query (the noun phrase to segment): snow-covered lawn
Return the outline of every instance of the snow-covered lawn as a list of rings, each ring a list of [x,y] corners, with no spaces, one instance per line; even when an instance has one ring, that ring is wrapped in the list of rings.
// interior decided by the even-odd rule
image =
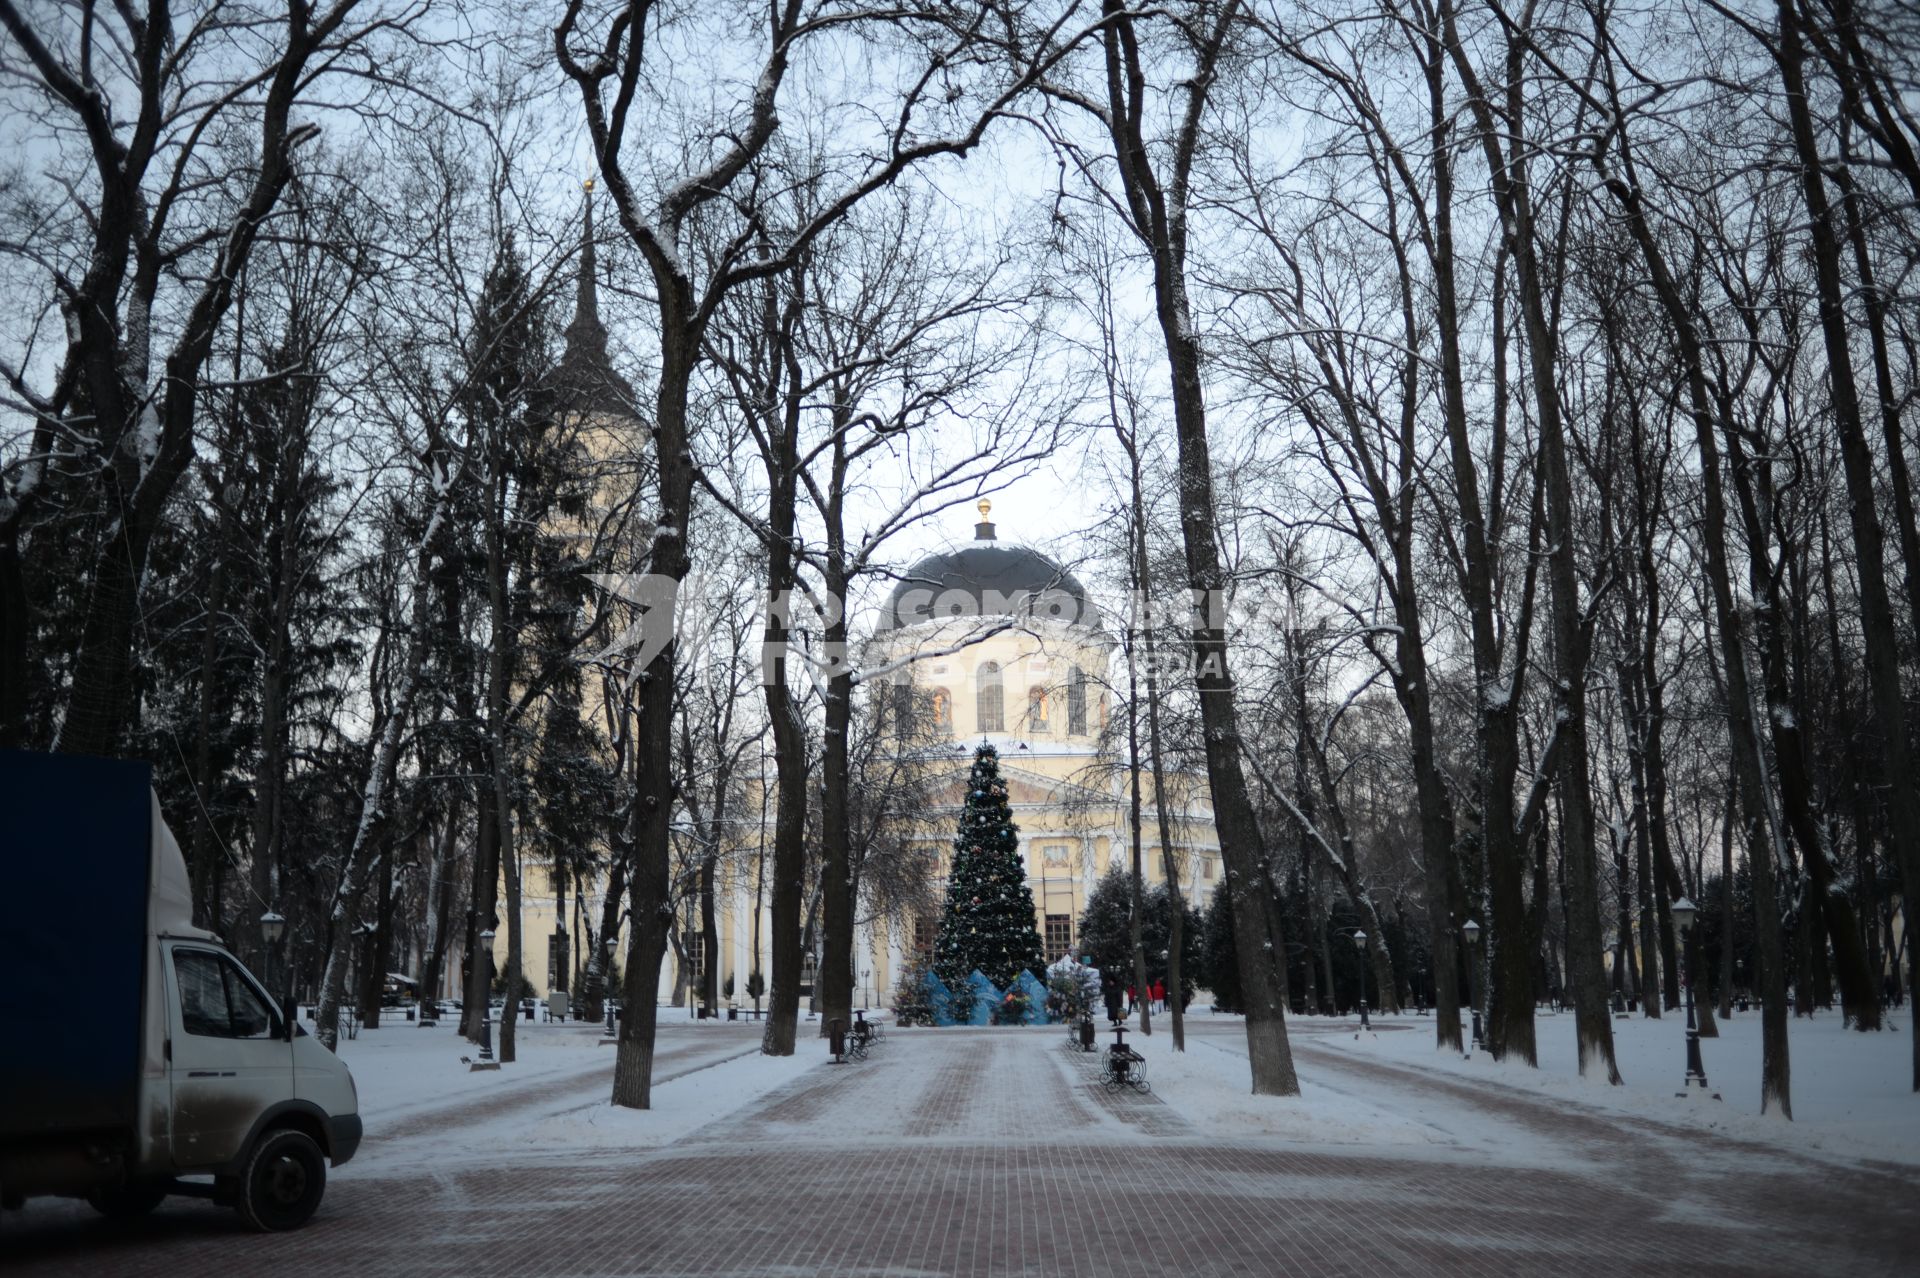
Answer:
[[[1302,1095],[1297,1102],[1250,1096],[1250,1074],[1239,1017],[1190,1018],[1186,1052],[1173,1052],[1170,1023],[1161,1017],[1149,1037],[1130,1032],[1126,1042],[1147,1059],[1146,1076],[1154,1096],[1206,1135],[1235,1140],[1266,1138],[1305,1145],[1393,1147],[1405,1152],[1425,1146],[1454,1146],[1472,1133],[1418,1120],[1409,1106],[1395,1105],[1391,1099],[1355,1091],[1342,1079],[1324,1078],[1301,1060]],[[1105,1052],[1112,1034],[1098,1036],[1098,1049]],[[1230,1022],[1231,1033],[1220,1033],[1220,1022]]]
[[[613,1048],[598,1046],[603,1029],[597,1024],[574,1022],[555,1024],[521,1021],[516,1034],[517,1063],[497,1071],[471,1072],[461,1057],[478,1058],[479,1048],[459,1035],[456,1018],[448,1018],[426,1028],[403,1020],[338,1041],[338,1053],[351,1070],[359,1096],[360,1112],[370,1129],[401,1117],[519,1088],[526,1083],[610,1067]],[[499,1026],[492,1027],[497,1052]]]
[[[576,1151],[665,1145],[750,1103],[823,1060],[809,1036],[795,1058],[767,1058],[758,1053],[762,1023],[689,1022],[683,1009],[660,1008],[651,1110],[616,1109],[609,1102],[616,1047],[601,1044],[600,1024],[521,1022],[517,1028],[515,1062],[493,1071],[473,1072],[461,1058],[478,1059],[478,1048],[460,1036],[453,1019],[425,1029],[404,1021],[339,1042],[339,1049],[355,1077],[368,1139],[345,1174],[384,1174],[403,1166],[430,1165],[483,1153],[491,1161],[520,1161]]]
[[[671,1143],[751,1106],[769,1093],[826,1062],[814,1043],[803,1039],[800,1050],[790,1057],[769,1057],[759,1053],[756,1040],[740,1055],[653,1086],[650,1110],[613,1107],[608,1096],[597,1095],[559,1114],[530,1114],[506,1126],[504,1134],[521,1152],[545,1156],[587,1150],[605,1151],[651,1148]]]
[[[1719,1038],[1702,1039],[1703,1064],[1718,1101],[1680,1097],[1686,1062],[1684,1016],[1614,1018],[1612,1024],[1622,1087],[1610,1087],[1603,1078],[1579,1078],[1572,1014],[1542,1015],[1536,1021],[1539,1070],[1514,1062],[1496,1063],[1483,1051],[1469,1059],[1435,1050],[1431,1017],[1375,1017],[1376,1033],[1357,1037],[1357,1021],[1344,1022],[1339,1032],[1313,1034],[1311,1019],[1290,1021],[1302,1041],[1393,1063],[1435,1069],[1578,1100],[1592,1106],[1723,1131],[1743,1137],[1851,1158],[1877,1158],[1920,1164],[1920,1096],[1910,1090],[1912,1041],[1905,1011],[1895,1011],[1887,1031],[1865,1035],[1845,1028],[1837,1012],[1790,1019],[1791,1096],[1794,1122],[1760,1114],[1760,1015],[1755,1011],[1721,1023]]]

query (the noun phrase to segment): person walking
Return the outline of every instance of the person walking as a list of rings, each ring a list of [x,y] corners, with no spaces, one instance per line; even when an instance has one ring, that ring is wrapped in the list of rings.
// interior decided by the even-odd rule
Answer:
[[[1102,973],[1102,991],[1109,1021],[1119,1021],[1124,1019],[1125,1014],[1122,1009],[1124,988],[1120,975],[1111,971]]]

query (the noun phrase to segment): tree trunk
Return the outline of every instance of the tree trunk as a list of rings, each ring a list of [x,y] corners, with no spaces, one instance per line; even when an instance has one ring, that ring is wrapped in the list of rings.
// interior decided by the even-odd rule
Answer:
[[[1134,579],[1142,607],[1144,625],[1138,641],[1145,643],[1148,734],[1156,818],[1171,914],[1167,988],[1174,1051],[1184,1052],[1183,947],[1184,943],[1185,907],[1168,811],[1162,741],[1155,629],[1153,623],[1150,565],[1147,552],[1144,494],[1138,451],[1128,443],[1132,486]],[[1133,763],[1137,786],[1138,759],[1136,753]]]
[[[390,965],[390,934],[393,904],[392,891],[393,869],[393,834],[391,826],[382,839],[388,845],[380,859],[382,870],[378,878],[373,918],[365,932],[361,986],[358,998],[362,1029],[379,1029],[386,978]]]
[[[1358,872],[1358,850],[1334,785],[1334,780],[1324,751],[1308,730],[1303,718],[1298,729],[1314,764],[1328,820],[1334,835],[1339,855],[1329,858],[1350,903],[1367,934],[1364,948],[1367,962],[1373,967],[1375,983],[1381,998],[1379,1010],[1398,1013],[1390,951],[1385,937],[1382,918],[1366,881]],[[1296,698],[1304,707],[1305,675],[1296,669]]]
[[[767,397],[781,406],[777,417],[770,416],[762,457],[768,485],[767,550],[767,588],[771,601],[763,632],[763,688],[773,743],[774,815],[771,858],[762,853],[759,869],[763,879],[770,869],[773,884],[766,898],[770,929],[766,1024],[761,1047],[766,1055],[785,1056],[795,1053],[802,958],[801,927],[806,857],[804,844],[807,798],[807,732],[791,688],[788,608],[797,604],[794,540],[797,516],[802,395],[797,387],[798,371],[788,359],[771,377]],[[759,888],[756,884],[754,965],[758,969]],[[763,808],[767,778],[762,770]]]
[[[1651,650],[1645,659],[1647,722],[1645,738],[1649,832],[1658,880],[1666,886],[1661,911],[1662,951],[1669,959],[1666,969],[1673,976],[1677,965],[1671,961],[1674,954],[1674,933],[1670,909],[1672,901],[1686,892],[1672,849],[1667,804],[1668,787],[1664,757],[1664,696],[1660,683],[1651,676]],[[1666,992],[1677,1000],[1679,990],[1675,984]]]
[[[499,810],[488,785],[480,788],[477,800],[476,841],[464,942],[468,956],[476,956],[487,950],[484,962],[468,962],[461,1033],[471,1042],[478,1043],[483,1015],[491,996],[491,952],[482,938],[484,931],[497,931],[500,921],[498,914],[500,869]],[[484,751],[473,751],[477,763],[485,759]]]
[[[850,819],[851,792],[850,743],[853,689],[845,608],[838,608],[829,616],[823,631],[824,649],[833,663],[827,678],[823,710],[820,897],[821,929],[821,961],[816,978],[822,1035],[828,1033],[833,1019],[852,1026],[853,962],[855,910]],[[845,464],[845,426],[835,431],[834,472],[827,512],[827,566],[824,585],[830,599],[847,600],[849,584],[841,503]],[[835,414],[851,417],[850,405]]]
[[[1484,715],[1497,685],[1498,670],[1485,665],[1491,643],[1485,514],[1480,503],[1464,388],[1452,212],[1455,114],[1446,101],[1443,52],[1437,31],[1430,30],[1418,49],[1428,95],[1429,160],[1432,174],[1434,235],[1431,249],[1443,408],[1462,521],[1479,711]],[[1424,713],[1410,716],[1425,865],[1424,872],[1435,988],[1436,1048],[1465,1051],[1459,977],[1465,957],[1456,943],[1467,917],[1457,857],[1459,835],[1436,751],[1432,692],[1423,646],[1409,642],[1415,631],[1402,618],[1398,649],[1405,676]],[[1411,543],[1395,552],[1411,557]],[[1483,774],[1489,769],[1484,753],[1480,761]]]
[[[717,924],[716,881],[718,853],[712,850],[724,827],[718,819],[713,825],[714,839],[709,841],[709,849],[702,859],[699,876],[699,910],[701,919],[702,969],[704,977],[701,1001],[718,1013],[720,998],[720,948]]]
[[[610,960],[615,951],[622,903],[625,893],[627,857],[616,852],[609,873],[601,908],[601,925],[597,933],[590,932],[590,952],[582,987],[585,1008],[582,1019],[601,1020],[606,1014],[605,1001],[609,995],[611,971]]]
[[[209,229],[219,248],[183,318],[157,386],[149,386],[151,350],[134,345],[152,334],[151,307],[159,276],[158,249],[136,197],[144,175],[129,157],[152,158],[150,145],[125,145],[110,124],[80,121],[95,138],[94,160],[102,175],[102,205],[92,214],[93,265],[69,309],[94,419],[89,432],[110,448],[103,476],[111,533],[94,549],[79,651],[74,655],[68,704],[54,748],[78,754],[107,755],[121,746],[134,718],[133,637],[148,552],[178,480],[193,459],[195,418],[206,362],[259,236],[293,174],[293,151],[315,128],[289,123],[296,99],[311,78],[306,61],[351,11],[346,5],[330,11],[317,31],[305,6],[289,10],[280,56],[261,69],[257,161],[246,195],[226,226]],[[137,56],[143,72],[164,60],[170,71],[153,73],[157,80],[170,80],[172,62],[144,49]],[[135,436],[152,430],[151,460],[140,460]],[[114,313],[122,293],[132,297],[124,320]],[[156,82],[139,86],[142,93],[162,94],[166,87]],[[133,280],[126,278],[129,257],[140,261]],[[90,110],[101,110],[98,93],[86,94]]]
[[[1732,852],[1737,809],[1735,787],[1729,786],[1726,807],[1721,826],[1721,917],[1723,921],[1723,935],[1720,950],[1720,1015],[1724,1020],[1732,1017],[1733,987],[1735,976],[1733,874]]]
[[[1905,400],[1896,388],[1887,334],[1887,298],[1878,284],[1860,205],[1862,201],[1849,169],[1842,165],[1832,170],[1843,197],[1840,204],[1853,257],[1867,328],[1888,484],[1892,499],[1892,515],[1903,566],[1903,576],[1910,626],[1920,635],[1920,519],[1916,513],[1901,412]],[[1843,12],[1851,7],[1843,0],[1835,7]]]
[[[315,1013],[316,1038],[331,1051],[336,1047],[338,1029],[337,1017],[346,977],[348,942],[368,869],[364,861],[370,856],[397,766],[400,742],[420,683],[429,646],[427,622],[433,595],[429,585],[450,506],[453,479],[438,484],[435,504],[422,535],[416,557],[415,595],[409,610],[407,646],[385,720],[376,739],[353,840],[345,855],[345,868],[330,905],[326,957]]]
[[[453,869],[457,857],[458,837],[462,818],[463,796],[459,790],[455,790],[448,807],[444,827],[431,863],[428,882],[428,932],[418,990],[422,1001],[430,1010],[438,1002],[455,896]],[[437,1020],[437,1012],[427,1012]]]
[[[1658,927],[1656,921],[1653,865],[1645,797],[1644,760],[1642,756],[1635,761],[1633,784],[1635,795],[1634,832],[1635,871],[1639,919],[1643,1005],[1643,1013],[1647,1018],[1658,1019],[1661,1014],[1662,990]]]
[[[631,930],[625,985],[627,1015],[621,1025],[612,1100],[619,1107],[650,1108],[659,975],[672,920],[670,827],[675,803],[672,730],[675,711],[676,639],[668,631],[641,675],[633,747],[632,867],[629,882]],[[690,567],[688,541],[693,505],[694,462],[688,430],[689,384],[699,345],[689,287],[684,279],[673,279],[660,297],[663,325],[656,404],[655,443],[661,502],[648,569],[674,586],[674,616],[682,606],[677,593]]]
[[[1133,633],[1129,632],[1124,642],[1128,684],[1127,733],[1130,819],[1129,940],[1140,1021],[1140,1031],[1144,1036],[1151,1033],[1150,999],[1145,995],[1148,985],[1143,939],[1144,886],[1143,881],[1143,808],[1141,788],[1138,713],[1139,708]]]
[[[503,1064],[516,1061],[516,1042],[521,1000],[525,992],[524,976],[525,942],[523,931],[521,876],[512,812],[511,789],[501,791],[496,780],[496,802],[500,809],[500,861],[504,872],[507,954],[502,1015],[496,1057]]]
[[[1169,188],[1163,185],[1140,125],[1147,89],[1135,20],[1119,0],[1104,0],[1103,13],[1110,19],[1103,32],[1109,99],[1106,119],[1133,229],[1151,256],[1156,313],[1169,361],[1179,466],[1178,494],[1188,581],[1203,610],[1191,638],[1209,782],[1234,920],[1253,1088],[1257,1095],[1298,1095],[1299,1087],[1285,1028],[1286,986],[1285,947],[1270,856],[1263,844],[1242,767],[1240,737],[1223,615],[1227,581],[1220,562],[1200,355],[1186,285],[1186,198],[1194,148],[1214,71],[1236,15],[1236,4],[1225,5],[1204,35],[1195,75],[1183,82],[1187,99]]]
[[[1428,34],[1422,63],[1428,87],[1429,126],[1433,136],[1436,326],[1441,344],[1441,377],[1454,493],[1459,513],[1466,599],[1474,659],[1476,728],[1479,767],[1474,787],[1491,913],[1480,945],[1492,988],[1481,990],[1485,1036],[1496,1060],[1512,1054],[1537,1065],[1524,899],[1525,852],[1515,826],[1513,792],[1518,765],[1517,709],[1531,624],[1533,570],[1530,566],[1514,630],[1516,651],[1509,676],[1502,669],[1492,553],[1486,526],[1492,513],[1482,505],[1476,427],[1466,404],[1452,220],[1455,111],[1445,99],[1444,63],[1458,41],[1449,9],[1442,8],[1443,32]],[[1506,334],[1502,309],[1503,283],[1496,272],[1493,328],[1496,392],[1494,429],[1497,447],[1504,438]]]
[[[191,780],[203,796],[213,790],[212,735],[217,716],[216,699],[221,686],[220,638],[228,605],[229,574],[227,560],[233,546],[234,511],[222,492],[203,621],[194,732],[195,759]],[[220,916],[213,906],[216,882],[224,873],[225,855],[209,811],[198,803],[188,854],[195,923],[216,931],[220,926]],[[237,393],[222,444],[228,458],[237,452],[238,418]],[[239,381],[240,332],[236,331],[234,380]],[[4,734],[5,714],[0,711],[0,746],[25,742],[8,742]],[[244,309],[237,320],[237,329],[244,328]],[[257,828],[252,847],[260,847]]]
[[[27,686],[30,666],[29,599],[24,562],[20,553],[19,536],[24,504],[15,498],[13,511],[0,522],[0,748],[25,748],[29,743]],[[36,439],[36,453],[46,452]],[[202,672],[210,677],[211,669]]]
[[[1506,107],[1500,122],[1459,38],[1452,3],[1444,0],[1441,11],[1448,51],[1467,90],[1502,224],[1503,241],[1512,260],[1522,313],[1540,449],[1539,480],[1544,489],[1548,548],[1546,559],[1558,702],[1556,730],[1561,740],[1557,760],[1566,865],[1565,899],[1568,964],[1581,1074],[1602,1067],[1609,1083],[1620,1083],[1604,987],[1586,701],[1587,637],[1581,619],[1573,500],[1557,378],[1557,336],[1549,319],[1526,163],[1529,148],[1523,135],[1524,34],[1508,32]],[[1533,1062],[1531,1001],[1513,1000],[1508,1015],[1524,1015],[1525,1050]],[[1525,981],[1524,953],[1518,961],[1503,958],[1498,968]]]
[[[1902,875],[1904,901],[1920,901],[1920,795],[1906,780],[1915,777],[1900,674],[1898,642],[1885,575],[1883,531],[1877,514],[1875,465],[1863,428],[1844,301],[1846,287],[1841,270],[1839,242],[1822,175],[1823,161],[1807,101],[1798,13],[1794,0],[1778,0],[1780,38],[1777,51],[1810,227],[1831,401],[1849,496],[1869,693],[1881,741],[1888,823]],[[1911,1017],[1911,1088],[1920,1092],[1920,1018]]]
[[[1643,208],[1625,133],[1617,136],[1626,180],[1606,174],[1601,154],[1593,155],[1608,190],[1622,206],[1629,229],[1642,254],[1657,297],[1671,325],[1687,382],[1689,415],[1694,423],[1702,497],[1702,544],[1714,606],[1737,791],[1744,817],[1756,899],[1756,973],[1766,1005],[1763,1023],[1762,1111],[1777,1106],[1790,1117],[1790,1080],[1784,1012],[1784,976],[1773,880],[1774,850],[1767,834],[1769,806],[1746,664],[1745,617],[1735,605],[1727,547],[1727,520],[1718,438],[1700,338],[1686,300],[1670,271]],[[1732,915],[1726,914],[1730,950]],[[1730,904],[1730,863],[1725,888]]]

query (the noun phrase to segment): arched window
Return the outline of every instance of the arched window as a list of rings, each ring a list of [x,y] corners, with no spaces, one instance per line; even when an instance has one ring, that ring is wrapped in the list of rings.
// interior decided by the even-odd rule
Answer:
[[[893,684],[893,717],[895,734],[902,739],[912,737],[914,728],[914,707],[915,687],[910,681],[903,680]]]
[[[990,661],[982,664],[976,672],[977,684],[977,732],[1004,732],[1004,694],[1000,666]]]
[[[931,704],[934,728],[940,733],[949,734],[953,731],[952,708],[952,697],[948,689],[943,687],[934,689],[931,695]]]
[[[1085,734],[1087,730],[1086,675],[1076,664],[1069,672],[1067,692],[1067,731],[1071,734]]]
[[[1027,715],[1027,729],[1036,732],[1049,730],[1049,699],[1045,689],[1038,686],[1029,688]]]

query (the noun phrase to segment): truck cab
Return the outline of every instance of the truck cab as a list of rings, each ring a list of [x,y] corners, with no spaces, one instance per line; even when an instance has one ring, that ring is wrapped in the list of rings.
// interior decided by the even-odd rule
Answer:
[[[206,940],[158,938],[166,1015],[164,1095],[155,1083],[152,1103],[156,1116],[164,1114],[165,1145],[150,1150],[146,1163],[157,1170],[163,1163],[177,1176],[214,1172],[216,1197],[233,1203],[262,1228],[288,1228],[313,1214],[325,1185],[323,1157],[336,1166],[352,1158],[362,1135],[355,1088],[348,1069],[273,1001],[245,967],[227,951]],[[279,1133],[298,1133],[305,1141],[288,1140]]]

